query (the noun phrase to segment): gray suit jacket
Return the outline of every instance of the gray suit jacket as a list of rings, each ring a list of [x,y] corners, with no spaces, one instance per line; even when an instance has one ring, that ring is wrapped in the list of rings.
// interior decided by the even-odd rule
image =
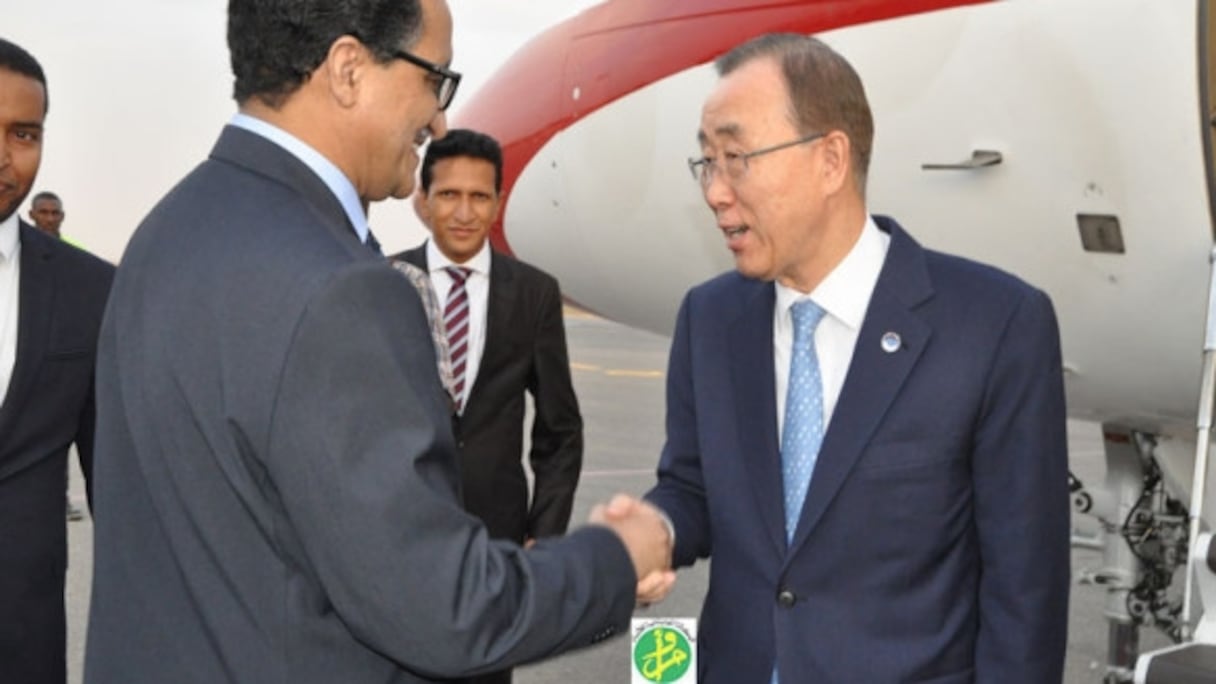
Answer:
[[[229,126],[207,160],[166,196],[135,233],[118,272],[99,344],[97,457],[95,471],[95,572],[85,673],[88,684],[147,682],[342,684],[419,682],[498,669],[588,644],[625,627],[632,609],[636,579],[623,545],[605,528],[585,529],[526,553],[514,545],[491,541],[477,520],[461,510],[448,402],[436,372],[435,353],[422,305],[409,282],[357,241],[337,201],[310,170],[282,149],[255,135]]]

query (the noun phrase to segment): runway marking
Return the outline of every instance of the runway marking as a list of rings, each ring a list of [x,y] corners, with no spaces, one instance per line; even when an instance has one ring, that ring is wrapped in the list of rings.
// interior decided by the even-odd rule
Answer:
[[[654,475],[655,471],[652,467],[645,469],[628,469],[606,470],[583,470],[580,476],[584,478],[591,477],[610,477],[629,476]]]
[[[612,377],[653,378],[660,378],[664,377],[664,372],[656,370],[624,369],[604,369],[603,367],[595,365],[575,362],[571,362],[570,367],[572,371],[579,371],[601,373],[607,376]]]
[[[592,320],[601,318],[600,317],[580,308],[567,304],[563,306],[563,314],[564,318],[569,319]]]
[[[616,377],[660,378],[664,375],[662,371],[650,370],[611,369],[604,372],[606,375]]]

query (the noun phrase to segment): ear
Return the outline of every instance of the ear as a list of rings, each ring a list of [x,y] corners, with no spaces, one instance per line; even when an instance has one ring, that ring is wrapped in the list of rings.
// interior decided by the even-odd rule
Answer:
[[[432,216],[428,201],[428,193],[419,185],[413,196],[413,205],[416,214],[428,230],[431,230],[431,220]]]
[[[821,143],[823,163],[821,171],[825,191],[829,194],[834,194],[842,190],[850,180],[852,176],[852,170],[851,141],[843,131],[833,130],[826,135]]]
[[[323,75],[331,97],[343,107],[353,107],[358,101],[360,89],[373,61],[370,51],[357,39],[349,35],[342,35],[332,43],[325,60],[318,68],[316,76]]]

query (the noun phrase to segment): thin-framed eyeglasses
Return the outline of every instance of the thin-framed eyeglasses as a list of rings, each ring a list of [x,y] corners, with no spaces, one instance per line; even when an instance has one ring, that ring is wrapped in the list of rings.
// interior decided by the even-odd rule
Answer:
[[[461,79],[461,74],[417,56],[407,51],[399,50],[394,53],[395,58],[403,60],[421,68],[436,76],[435,93],[439,103],[439,109],[442,111],[447,109],[454,98],[456,91]]]
[[[749,167],[749,160],[756,157],[791,147],[811,142],[824,137],[827,133],[814,133],[797,139],[745,153],[725,153],[720,158],[706,156],[698,158],[691,158],[687,159],[688,167],[694,180],[698,181],[702,187],[708,187],[719,170],[725,169],[726,177],[731,181],[737,181],[745,176]]]

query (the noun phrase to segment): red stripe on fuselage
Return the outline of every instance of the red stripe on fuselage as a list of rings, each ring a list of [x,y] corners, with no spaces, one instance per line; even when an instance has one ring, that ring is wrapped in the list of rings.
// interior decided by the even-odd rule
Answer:
[[[815,0],[760,2],[744,0],[701,0],[695,3],[648,0],[608,0],[540,34],[506,62],[480,91],[461,109],[454,125],[486,132],[500,141],[504,154],[503,192],[505,217],[513,185],[529,161],[555,135],[588,114],[658,80],[712,60],[743,41],[771,31],[809,34],[962,5],[978,4],[987,0]],[[494,247],[511,254],[500,218],[490,232]]]

